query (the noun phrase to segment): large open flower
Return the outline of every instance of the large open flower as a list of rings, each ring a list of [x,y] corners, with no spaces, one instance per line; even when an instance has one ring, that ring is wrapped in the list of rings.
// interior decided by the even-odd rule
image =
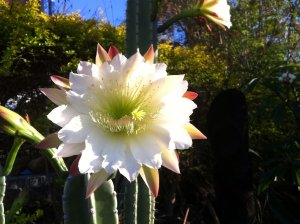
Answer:
[[[205,17],[212,21],[218,25],[225,29],[225,27],[229,28],[233,25],[232,24],[230,20],[230,7],[227,3],[227,0],[201,0],[200,3],[200,9],[204,17]]]
[[[162,165],[179,174],[178,159],[174,149],[188,149],[192,144],[192,138],[206,138],[203,134],[192,125],[189,118],[196,106],[192,99],[197,95],[191,92],[187,92],[188,84],[183,75],[177,75],[167,76],[166,65],[162,63],[153,64],[154,52],[152,46],[144,56],[137,53],[128,59],[118,52],[113,46],[107,53],[99,44],[97,48],[96,64],[88,62],[79,62],[77,73],[70,72],[69,80],[53,75],[52,79],[61,89],[40,89],[46,96],[58,105],[48,116],[49,120],[62,127],[57,134],[59,145],[57,153],[58,157],[67,157],[75,155],[81,155],[78,164],[80,173],[94,173],[89,181],[87,195],[91,194],[109,175],[118,171],[132,182],[140,173],[155,196],[158,191],[158,170]],[[52,141],[56,137],[52,135],[48,138]],[[46,139],[42,144],[48,144]]]

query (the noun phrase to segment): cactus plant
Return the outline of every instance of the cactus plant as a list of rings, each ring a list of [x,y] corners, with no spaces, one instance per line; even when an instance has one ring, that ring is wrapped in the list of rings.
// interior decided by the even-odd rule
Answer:
[[[126,23],[126,56],[128,57],[136,53],[137,49],[143,54],[144,54],[152,43],[156,50],[157,41],[157,31],[156,33],[157,26],[156,17],[153,13],[156,9],[156,3],[152,0],[127,0]],[[125,211],[124,218],[126,224],[145,223],[154,223],[154,213],[155,201],[152,194],[141,178],[131,183],[128,183],[126,187],[125,198]]]
[[[64,191],[63,199],[64,221],[65,224],[72,224],[76,223],[85,224],[105,224],[109,223],[116,224],[118,223],[117,200],[112,181],[110,180],[104,183],[89,198],[86,198],[86,184],[88,176],[83,174],[75,176],[69,176],[65,184]]]

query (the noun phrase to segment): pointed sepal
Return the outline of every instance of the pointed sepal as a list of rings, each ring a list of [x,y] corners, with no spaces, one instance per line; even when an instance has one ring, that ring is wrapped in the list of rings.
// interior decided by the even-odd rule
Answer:
[[[188,91],[184,93],[183,97],[187,98],[191,100],[193,100],[197,98],[198,96],[198,94],[196,92]]]
[[[69,80],[66,78],[59,76],[54,75],[50,76],[50,77],[54,84],[56,84],[60,89],[65,90],[70,90],[71,87],[70,86]]]
[[[57,148],[62,142],[58,137],[57,132],[50,134],[46,137],[39,143],[34,146],[39,149],[53,148]]]
[[[153,45],[151,43],[151,45],[147,51],[144,55],[144,59],[150,63],[153,64],[154,62],[154,60],[155,54]]]
[[[106,62],[110,62],[111,60],[110,56],[109,55],[103,47],[99,44],[97,44],[97,49],[95,61],[96,61],[96,65],[99,66],[103,63]]]
[[[103,169],[98,172],[93,174],[92,173],[88,181],[86,194],[86,198],[89,198],[94,192],[94,191],[104,183],[110,175]]]
[[[165,149],[162,153],[162,165],[165,167],[178,174],[180,174],[179,163],[179,157],[176,151],[174,150]]]
[[[46,96],[54,103],[59,106],[62,105],[66,104],[68,103],[66,99],[66,95],[65,91],[59,89],[53,88],[40,88],[40,91]]]
[[[141,167],[140,174],[145,183],[148,187],[152,193],[154,197],[157,197],[159,189],[159,173],[157,169],[153,169],[148,167],[144,165]]]
[[[187,123],[185,126],[185,128],[188,133],[192,139],[207,139],[207,137],[193,125],[191,123]]]
[[[113,45],[111,46],[110,47],[108,53],[109,56],[111,60],[117,55],[119,54],[119,52],[117,48]]]

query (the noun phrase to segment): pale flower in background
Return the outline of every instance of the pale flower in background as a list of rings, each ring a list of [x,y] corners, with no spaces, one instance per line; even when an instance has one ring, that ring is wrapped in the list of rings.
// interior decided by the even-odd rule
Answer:
[[[296,76],[290,73],[287,72],[283,73],[280,77],[279,75],[278,79],[280,82],[284,82],[293,83],[296,78]]]
[[[228,29],[229,28],[233,25],[232,24],[230,20],[231,15],[230,14],[230,7],[227,3],[227,0],[200,0],[199,2],[199,6],[202,13],[204,17],[212,21],[223,28],[225,31],[227,26]]]
[[[40,89],[48,98],[58,105],[48,116],[50,120],[61,127],[59,132],[46,138],[40,145],[49,147],[51,143],[58,145],[57,157],[67,157],[80,154],[78,165],[80,173],[94,173],[88,182],[87,197],[112,174],[118,171],[131,182],[140,174],[154,195],[157,196],[159,184],[158,168],[164,166],[179,174],[179,163],[175,149],[186,149],[192,146],[192,138],[205,139],[204,135],[190,123],[190,116],[197,105],[192,101],[198,94],[187,91],[188,83],[184,79],[184,75],[167,75],[165,63],[153,64],[154,51],[151,46],[144,57],[137,53],[128,59],[117,51],[116,47],[111,47],[108,54],[99,44],[97,48],[96,64],[88,62],[80,62],[76,73],[70,72],[69,80],[56,76],[51,76],[54,83],[58,85],[60,89]]]

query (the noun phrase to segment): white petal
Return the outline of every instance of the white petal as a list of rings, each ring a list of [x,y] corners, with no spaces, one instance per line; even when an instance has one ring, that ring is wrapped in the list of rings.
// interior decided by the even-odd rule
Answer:
[[[119,169],[119,172],[124,176],[131,182],[131,181],[135,180],[139,173],[141,166],[135,159],[129,150],[127,150],[125,156],[124,160],[122,164]]]
[[[89,62],[81,61],[78,66],[77,71],[78,74],[83,74],[92,76],[97,77],[99,73],[99,67],[94,64]]]
[[[58,132],[58,138],[65,143],[80,143],[84,142],[88,134],[94,130],[95,128],[94,124],[89,116],[81,115],[79,115],[75,117]]]
[[[191,147],[192,145],[192,140],[190,136],[187,131],[183,128],[178,128],[174,127],[170,129],[171,139],[170,143],[169,148],[174,148],[174,144],[176,149],[187,149]]]
[[[72,118],[78,115],[78,112],[77,112],[71,107],[67,105],[62,105],[55,108],[47,115],[48,119],[52,121],[54,123],[62,127],[68,123]]]
[[[95,131],[90,133],[86,141],[86,149],[93,151],[94,154],[102,158],[103,160],[101,167],[105,169],[108,173],[112,173],[116,171],[122,163],[123,160],[124,162],[126,145],[124,142],[122,137],[120,140],[118,137],[110,136],[107,134],[98,129]]]
[[[138,163],[147,165],[151,168],[155,168],[156,169],[160,168],[162,163],[161,154],[164,149],[167,148],[170,140],[170,137],[168,132],[162,128],[156,127],[156,130],[151,133],[151,129],[147,134],[137,136],[137,137],[130,139],[131,140],[130,145],[130,147],[132,154],[137,161]]]
[[[96,81],[97,80],[93,77],[89,75],[82,74],[78,74],[71,72],[69,78],[70,85],[72,90],[78,94],[84,94],[88,89],[93,88],[94,88]]]
[[[102,161],[101,157],[100,157],[94,153],[91,149],[86,149],[88,148],[84,149],[81,155],[78,166],[80,173],[95,173],[101,170],[102,169],[101,165]]]
[[[172,96],[176,96],[180,95],[178,90],[184,81],[183,82],[184,75],[174,75],[172,76],[168,76],[164,78],[160,79],[157,80],[151,83],[148,90],[148,95],[151,96],[151,100],[152,100],[154,104],[166,97],[169,96],[165,101],[166,102],[170,101],[170,97]]]
[[[164,63],[157,63],[159,64],[155,64],[155,79],[158,79],[167,77],[167,71],[166,73],[167,65]]]
[[[115,56],[111,62],[111,64],[114,68],[114,70],[119,71],[121,70],[123,65],[124,65],[125,62],[126,64],[127,59],[124,55],[120,54],[119,54]]]
[[[103,159],[102,166],[108,173],[112,173],[116,171],[120,166],[124,160],[125,158],[125,153],[126,147],[127,147],[125,143],[116,138],[115,139],[111,139],[108,144],[105,144],[105,147],[104,145],[102,153]]]
[[[83,94],[77,94],[76,92],[72,91],[68,91],[67,94],[67,99],[69,103],[74,109],[80,113],[84,114],[88,114],[89,112],[89,108],[86,103],[85,95]]]
[[[78,143],[64,144],[64,143],[59,146],[57,151],[56,152],[56,156],[59,157],[69,157],[75,155],[79,155],[81,153],[85,146],[84,143]]]

